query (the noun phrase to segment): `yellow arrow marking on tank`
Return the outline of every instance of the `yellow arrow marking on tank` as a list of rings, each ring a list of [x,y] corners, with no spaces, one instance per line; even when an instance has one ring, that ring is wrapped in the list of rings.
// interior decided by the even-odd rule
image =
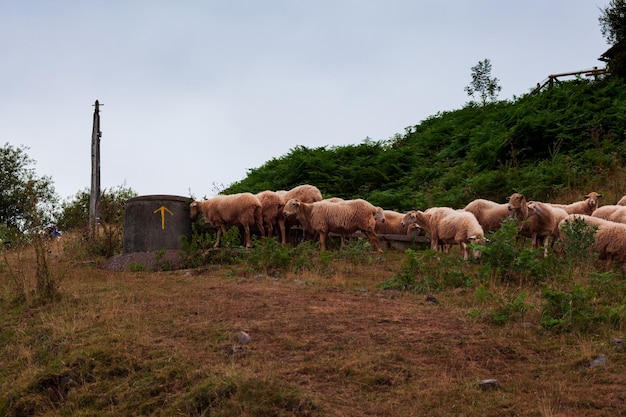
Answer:
[[[152,212],[155,214],[159,212],[161,213],[161,218],[162,228],[164,231],[165,227],[165,212],[166,212],[173,216],[174,214],[173,212],[168,209],[164,206],[162,206]]]

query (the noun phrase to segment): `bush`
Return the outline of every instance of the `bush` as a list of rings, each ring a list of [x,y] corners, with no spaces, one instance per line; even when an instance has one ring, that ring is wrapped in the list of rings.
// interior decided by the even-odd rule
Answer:
[[[383,289],[393,289],[425,293],[438,292],[448,288],[457,288],[469,285],[473,282],[471,276],[466,270],[470,265],[460,257],[456,255],[450,255],[431,250],[417,252],[411,249],[405,251],[407,256],[403,262],[400,271],[392,278],[379,284]]]

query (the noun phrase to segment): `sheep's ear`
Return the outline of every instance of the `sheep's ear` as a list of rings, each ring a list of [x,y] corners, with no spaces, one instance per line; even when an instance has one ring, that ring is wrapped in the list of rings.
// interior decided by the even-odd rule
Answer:
[[[603,195],[601,194],[597,194],[598,199],[599,198],[603,197]]]
[[[584,196],[584,199],[586,199],[590,198],[590,195],[588,194]]]

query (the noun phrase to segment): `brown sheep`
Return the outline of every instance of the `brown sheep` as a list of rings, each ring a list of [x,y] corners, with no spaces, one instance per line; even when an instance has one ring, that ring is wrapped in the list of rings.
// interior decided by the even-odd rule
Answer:
[[[594,249],[599,253],[600,259],[605,259],[607,270],[610,266],[612,261],[624,262],[626,259],[626,224],[619,223],[593,216],[583,215],[571,215],[560,222],[559,229],[562,231],[566,224],[573,221],[582,221],[590,225],[598,227],[595,233]]]
[[[558,217],[565,218],[567,214],[563,209],[558,209],[554,210],[549,204],[536,201],[531,201],[527,203],[528,211],[528,219],[521,224],[519,232],[521,236],[532,238],[532,249],[538,249],[541,245],[544,249],[544,256],[547,256],[548,244],[549,238],[558,231],[557,215],[562,214]]]
[[[267,227],[267,237],[273,237],[274,226],[278,225],[280,231],[281,243],[286,245],[286,237],[285,222],[282,210],[285,202],[277,192],[266,190],[255,195],[259,200],[262,206],[262,217],[264,226]]]
[[[320,191],[317,187],[307,184],[303,184],[295,187],[287,191],[283,191],[279,192],[286,203],[289,200],[294,198],[306,203],[312,203],[323,199],[322,195]]]
[[[409,211],[402,221],[403,226],[409,226],[412,224],[416,224],[420,227],[430,236],[431,242],[431,249],[443,251],[442,245],[451,245],[458,244],[462,251],[464,260],[469,260],[469,243],[482,243],[484,235],[484,230],[476,218],[471,212],[464,210],[455,210],[445,207],[430,208],[425,211]],[[480,251],[475,249],[473,253],[475,258],[480,258]]]
[[[618,205],[605,205],[595,210],[592,216],[595,217],[620,223],[626,223],[626,206]]]
[[[311,203],[322,200],[323,198],[321,191],[315,186],[307,184],[303,184],[295,187],[287,191],[283,190],[277,191],[285,203],[290,199],[294,198],[306,203]],[[287,232],[294,226],[302,226],[294,216],[290,218],[285,218],[285,226]],[[303,228],[302,240],[306,239],[308,234],[315,238],[315,234],[312,234]]]
[[[305,203],[297,199],[289,199],[286,204],[283,211],[286,217],[296,217],[304,229],[312,233],[319,233],[321,251],[325,251],[328,234],[332,232],[342,235],[348,235],[360,231],[364,233],[378,252],[383,253],[375,231],[375,225],[377,221],[384,221],[383,209],[376,207],[364,200],[360,199],[333,203],[322,201],[311,203]]]
[[[385,222],[377,222],[375,230],[377,234],[392,234],[407,235],[407,228],[402,225],[401,223],[406,213],[401,213],[391,210],[384,210],[384,214]]]
[[[192,220],[199,214],[203,215],[205,223],[213,227],[218,228],[216,241],[214,245],[214,249],[219,247],[221,235],[227,232],[227,227],[232,226],[243,226],[245,234],[245,244],[247,248],[252,247],[250,232],[250,226],[256,225],[264,237],[264,232],[262,216],[262,207],[260,202],[256,196],[250,193],[239,193],[241,194],[224,195],[220,195],[204,201],[195,201],[190,204],[190,216]]]
[[[568,214],[580,214],[591,215],[598,207],[598,199],[604,196],[596,192],[591,192],[584,196],[584,200],[575,202],[568,204],[557,204],[551,203],[552,206],[564,209]]]
[[[508,198],[508,203],[501,204],[488,200],[482,199],[478,199],[471,202],[463,209],[473,213],[485,232],[495,231],[499,229],[503,220],[513,216],[522,221],[526,219],[528,215],[525,196],[523,194],[515,193]]]

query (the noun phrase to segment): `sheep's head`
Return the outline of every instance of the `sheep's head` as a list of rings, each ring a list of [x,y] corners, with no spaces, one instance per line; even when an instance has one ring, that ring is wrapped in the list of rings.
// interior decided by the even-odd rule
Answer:
[[[409,226],[417,223],[417,211],[412,210],[406,213],[402,221],[401,220],[401,224],[404,228]]]
[[[584,196],[585,200],[588,200],[588,204],[592,211],[593,212],[598,206],[598,198],[604,197],[603,196],[603,195],[596,192],[591,192],[588,194]]]
[[[519,193],[515,193],[508,197],[508,207],[509,211],[513,211],[525,205],[526,205],[526,200],[524,195]]]
[[[376,207],[376,209],[374,215],[375,220],[380,222],[383,223],[385,222],[385,218],[383,209],[380,207]]]
[[[300,209],[302,203],[300,200],[296,199],[291,199],[289,200],[288,200],[283,209],[283,215],[286,217],[296,216],[298,213]]]
[[[195,201],[190,204],[190,217],[192,220],[196,218],[199,212],[199,202]]]

